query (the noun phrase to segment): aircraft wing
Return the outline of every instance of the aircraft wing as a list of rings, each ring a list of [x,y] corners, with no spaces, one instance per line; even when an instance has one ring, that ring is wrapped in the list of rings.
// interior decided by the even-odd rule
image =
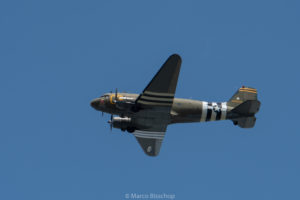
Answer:
[[[147,86],[139,96],[136,101],[136,104],[141,108],[152,108],[153,106],[172,107],[173,100],[176,89],[177,83],[181,65],[181,59],[179,55],[173,53],[167,60]]]
[[[138,124],[144,125],[136,128],[138,129],[132,134],[134,134],[145,153],[150,156],[154,156],[158,155],[166,130],[171,118],[170,113],[172,106],[177,84],[179,74],[181,65],[181,59],[179,55],[173,53],[167,60],[147,86],[139,96],[136,101],[136,104],[140,110],[137,114],[139,123]]]
[[[156,156],[159,154],[162,142],[164,138],[165,133],[167,126],[168,125],[164,125],[159,128],[158,127],[145,130],[136,130],[133,134],[136,138],[138,142],[146,154],[150,156]]]

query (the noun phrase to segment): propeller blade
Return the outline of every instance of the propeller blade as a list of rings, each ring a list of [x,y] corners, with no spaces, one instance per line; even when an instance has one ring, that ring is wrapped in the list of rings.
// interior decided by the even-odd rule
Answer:
[[[110,123],[110,131],[112,131],[113,125],[113,115],[111,115],[109,123]]]
[[[117,102],[118,98],[118,92],[116,87],[115,94],[115,102]]]

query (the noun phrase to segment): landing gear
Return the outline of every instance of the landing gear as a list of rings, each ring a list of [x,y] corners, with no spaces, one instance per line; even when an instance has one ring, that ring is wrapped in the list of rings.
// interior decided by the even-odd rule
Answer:
[[[133,127],[128,127],[127,130],[129,133],[133,133],[135,130],[135,128]]]

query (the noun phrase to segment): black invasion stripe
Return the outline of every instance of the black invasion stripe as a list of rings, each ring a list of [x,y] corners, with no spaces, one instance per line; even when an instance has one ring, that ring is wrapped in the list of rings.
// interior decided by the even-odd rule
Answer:
[[[206,121],[210,121],[212,113],[212,108],[211,110],[212,103],[208,103],[207,114],[205,122]]]
[[[150,100],[142,98],[140,99],[143,101],[157,103],[167,103],[171,105],[173,103],[169,100],[165,101],[161,100]]]
[[[221,109],[221,103],[217,103],[217,104],[220,109],[218,113],[217,111],[216,120],[220,120],[221,118],[221,112],[222,114]]]
[[[163,96],[158,95],[154,95],[145,93],[142,94],[145,96],[151,97],[162,98],[168,98],[172,99],[175,97],[173,96],[165,96],[161,95]]]

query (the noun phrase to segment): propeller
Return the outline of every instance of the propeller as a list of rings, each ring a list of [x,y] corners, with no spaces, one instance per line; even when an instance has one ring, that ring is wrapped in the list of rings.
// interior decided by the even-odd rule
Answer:
[[[117,87],[115,91],[115,95],[114,102],[116,103],[118,100],[118,92]]]
[[[110,131],[112,131],[113,125],[113,121],[112,123],[113,119],[113,115],[111,115],[110,120],[108,122],[110,125]]]

